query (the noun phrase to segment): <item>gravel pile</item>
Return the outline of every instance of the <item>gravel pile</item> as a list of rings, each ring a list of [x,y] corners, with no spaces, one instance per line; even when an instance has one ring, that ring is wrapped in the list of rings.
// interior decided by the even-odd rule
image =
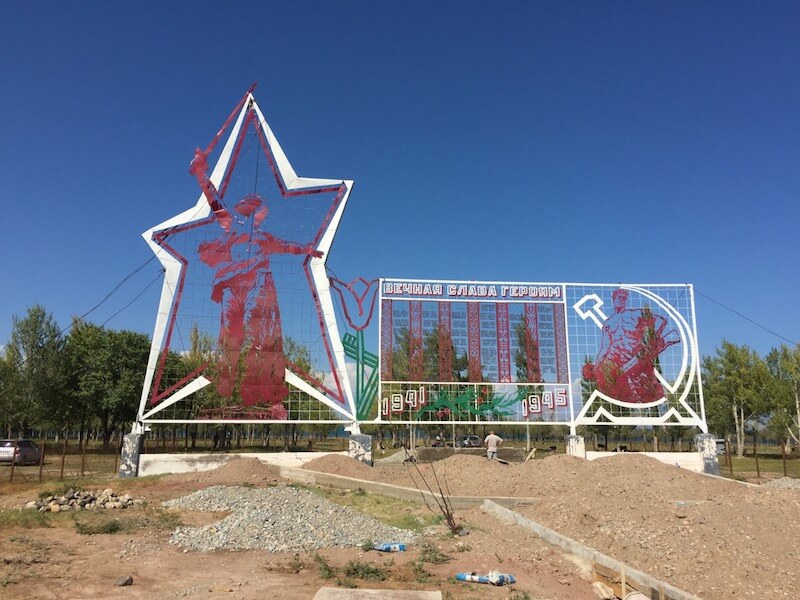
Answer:
[[[285,486],[277,486],[264,489],[226,486],[215,486],[163,503],[165,507],[210,512],[231,511],[230,515],[214,524],[198,527],[180,527],[172,534],[170,542],[187,550],[207,552],[219,549],[237,550],[242,549],[258,549],[274,552],[307,551],[325,547],[359,546],[366,540],[412,543],[414,537],[413,533],[385,525],[352,509],[335,504],[303,489]]]
[[[791,489],[800,490],[800,480],[792,478],[786,477],[781,477],[781,478],[771,481],[763,485],[764,487],[768,487],[784,489]]]

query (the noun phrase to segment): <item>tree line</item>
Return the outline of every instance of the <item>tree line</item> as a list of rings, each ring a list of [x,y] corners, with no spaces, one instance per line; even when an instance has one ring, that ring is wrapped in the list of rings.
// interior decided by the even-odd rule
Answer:
[[[792,347],[785,345],[770,350],[764,357],[744,344],[740,346],[724,340],[714,355],[703,357],[702,372],[706,415],[710,431],[724,434],[729,432],[734,434],[738,456],[742,456],[747,432],[791,446],[800,446],[800,343]]]
[[[23,317],[13,316],[11,335],[0,358],[0,432],[8,437],[29,435],[32,430],[77,431],[82,439],[87,430],[98,430],[107,448],[112,434],[129,426],[135,420],[151,342],[147,335],[131,331],[118,331],[75,319],[66,335],[43,306],[36,305]],[[775,347],[763,357],[747,346],[723,341],[720,347],[701,361],[706,415],[711,432],[721,436],[733,435],[739,455],[743,452],[746,433],[752,433],[789,445],[800,445],[800,345]],[[213,352],[213,341],[194,330],[187,353],[168,353],[165,369],[176,380],[205,363]],[[183,405],[184,416],[188,417],[200,410],[224,403],[210,388]],[[303,346],[290,341],[287,346],[295,362],[311,362]],[[462,380],[466,370],[465,358],[453,352],[453,370]],[[301,428],[291,425],[291,439],[296,440]],[[439,367],[425,362],[426,369],[432,372]]]
[[[12,316],[12,330],[0,362],[0,426],[5,436],[28,436],[33,429],[61,432],[79,430],[82,439],[88,429],[99,429],[105,448],[109,443],[113,432],[135,419],[151,342],[147,335],[130,331],[116,331],[75,319],[67,335],[62,333],[53,317],[40,305],[29,308],[25,317]]]

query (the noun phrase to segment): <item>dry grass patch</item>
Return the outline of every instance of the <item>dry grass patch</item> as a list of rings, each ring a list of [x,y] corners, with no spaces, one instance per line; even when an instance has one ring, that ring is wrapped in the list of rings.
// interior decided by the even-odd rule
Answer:
[[[372,517],[388,525],[418,533],[430,526],[441,523],[441,517],[432,514],[423,506],[410,502],[366,492],[362,489],[351,491],[330,488],[304,487],[308,490],[330,501],[341,505],[350,507],[359,512]]]

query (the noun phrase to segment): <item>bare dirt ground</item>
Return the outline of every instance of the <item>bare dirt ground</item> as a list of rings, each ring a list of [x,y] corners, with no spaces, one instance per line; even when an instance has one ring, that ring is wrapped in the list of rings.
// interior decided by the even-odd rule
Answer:
[[[435,475],[446,480],[451,494],[541,497],[539,504],[518,509],[522,515],[669,583],[706,599],[751,598],[800,598],[800,492],[796,489],[779,489],[769,486],[749,486],[728,480],[704,476],[664,464],[642,455],[623,454],[591,462],[563,455],[507,466],[473,456],[457,456],[418,467],[389,465],[372,468],[330,455],[307,464],[306,468],[408,486]]]
[[[238,460],[212,472],[135,480],[111,479],[81,486],[91,489],[111,488],[146,500],[145,506],[101,515],[84,512],[40,516],[21,513],[18,520],[10,519],[0,522],[0,598],[172,598],[311,599],[320,587],[337,585],[337,577],[326,579],[313,555],[256,551],[187,552],[168,543],[169,535],[178,522],[188,525],[206,524],[224,516],[205,513],[165,511],[159,503],[215,484],[268,486],[281,483],[275,470],[255,460]],[[385,554],[353,548],[319,550],[319,557],[338,573],[339,584],[370,588],[441,590],[446,598],[454,599],[587,600],[594,598],[588,566],[575,561],[529,534],[500,523],[477,510],[460,512],[457,516],[471,531],[461,538],[451,537],[443,526],[428,527],[419,543],[404,553]],[[515,575],[518,583],[511,588],[454,582],[455,572],[474,571],[484,574],[492,568]],[[41,492],[59,485],[0,485],[0,509],[18,508]],[[341,567],[354,559],[384,567],[389,574],[387,581],[365,581],[341,576]],[[116,517],[125,526],[122,532],[87,535],[76,532],[76,521],[98,526]],[[425,542],[451,558],[445,564],[419,563],[421,549]],[[393,510],[421,517],[430,516],[425,508],[399,502]],[[126,575],[133,577],[133,586],[117,587],[113,582]],[[356,469],[362,466],[341,456],[337,462]],[[383,475],[382,469],[363,467],[367,473]]]
[[[750,486],[722,479],[702,476],[631,453],[591,462],[562,455],[509,466],[474,456],[454,456],[434,464],[366,466],[341,456],[327,456],[305,465],[309,469],[408,486],[423,486],[421,476],[432,482],[434,473],[452,495],[538,497],[541,503],[517,509],[531,519],[705,599],[752,598],[799,598],[800,580],[800,490]],[[84,486],[90,489],[109,487],[147,500],[144,506],[114,514],[129,527],[121,533],[86,535],[76,532],[75,520],[113,518],[85,513],[63,513],[32,521],[0,520],[0,598],[228,598],[312,598],[320,587],[336,585],[336,578],[325,579],[313,555],[249,551],[185,552],[167,541],[178,521],[187,525],[206,524],[223,516],[204,513],[164,511],[159,503],[205,487],[221,484],[266,486],[281,483],[275,470],[255,460],[238,460],[212,472],[131,480],[111,479]],[[576,562],[524,530],[503,524],[478,510],[456,512],[456,517],[470,529],[469,535],[453,539],[441,525],[428,529],[418,545],[404,553],[382,554],[357,548],[320,550],[319,556],[339,574],[340,583],[347,585],[340,570],[347,561],[360,560],[386,567],[390,577],[383,583],[351,579],[357,587],[440,590],[450,599],[583,600],[594,598],[588,565]],[[491,568],[514,574],[519,583],[511,589],[451,581],[456,571],[488,572]],[[20,507],[48,485],[0,485],[0,509]],[[422,544],[426,542],[452,558],[446,564],[419,563]],[[421,517],[430,516],[425,508],[401,503],[388,509]],[[125,574],[133,577],[133,586],[115,587],[114,581]]]

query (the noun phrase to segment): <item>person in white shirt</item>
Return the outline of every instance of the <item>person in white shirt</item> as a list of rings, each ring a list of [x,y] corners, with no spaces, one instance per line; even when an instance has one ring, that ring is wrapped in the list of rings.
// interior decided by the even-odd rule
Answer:
[[[497,451],[499,446],[503,443],[503,439],[496,435],[492,429],[489,433],[484,440],[484,444],[487,449],[487,459],[495,459],[497,456]]]

